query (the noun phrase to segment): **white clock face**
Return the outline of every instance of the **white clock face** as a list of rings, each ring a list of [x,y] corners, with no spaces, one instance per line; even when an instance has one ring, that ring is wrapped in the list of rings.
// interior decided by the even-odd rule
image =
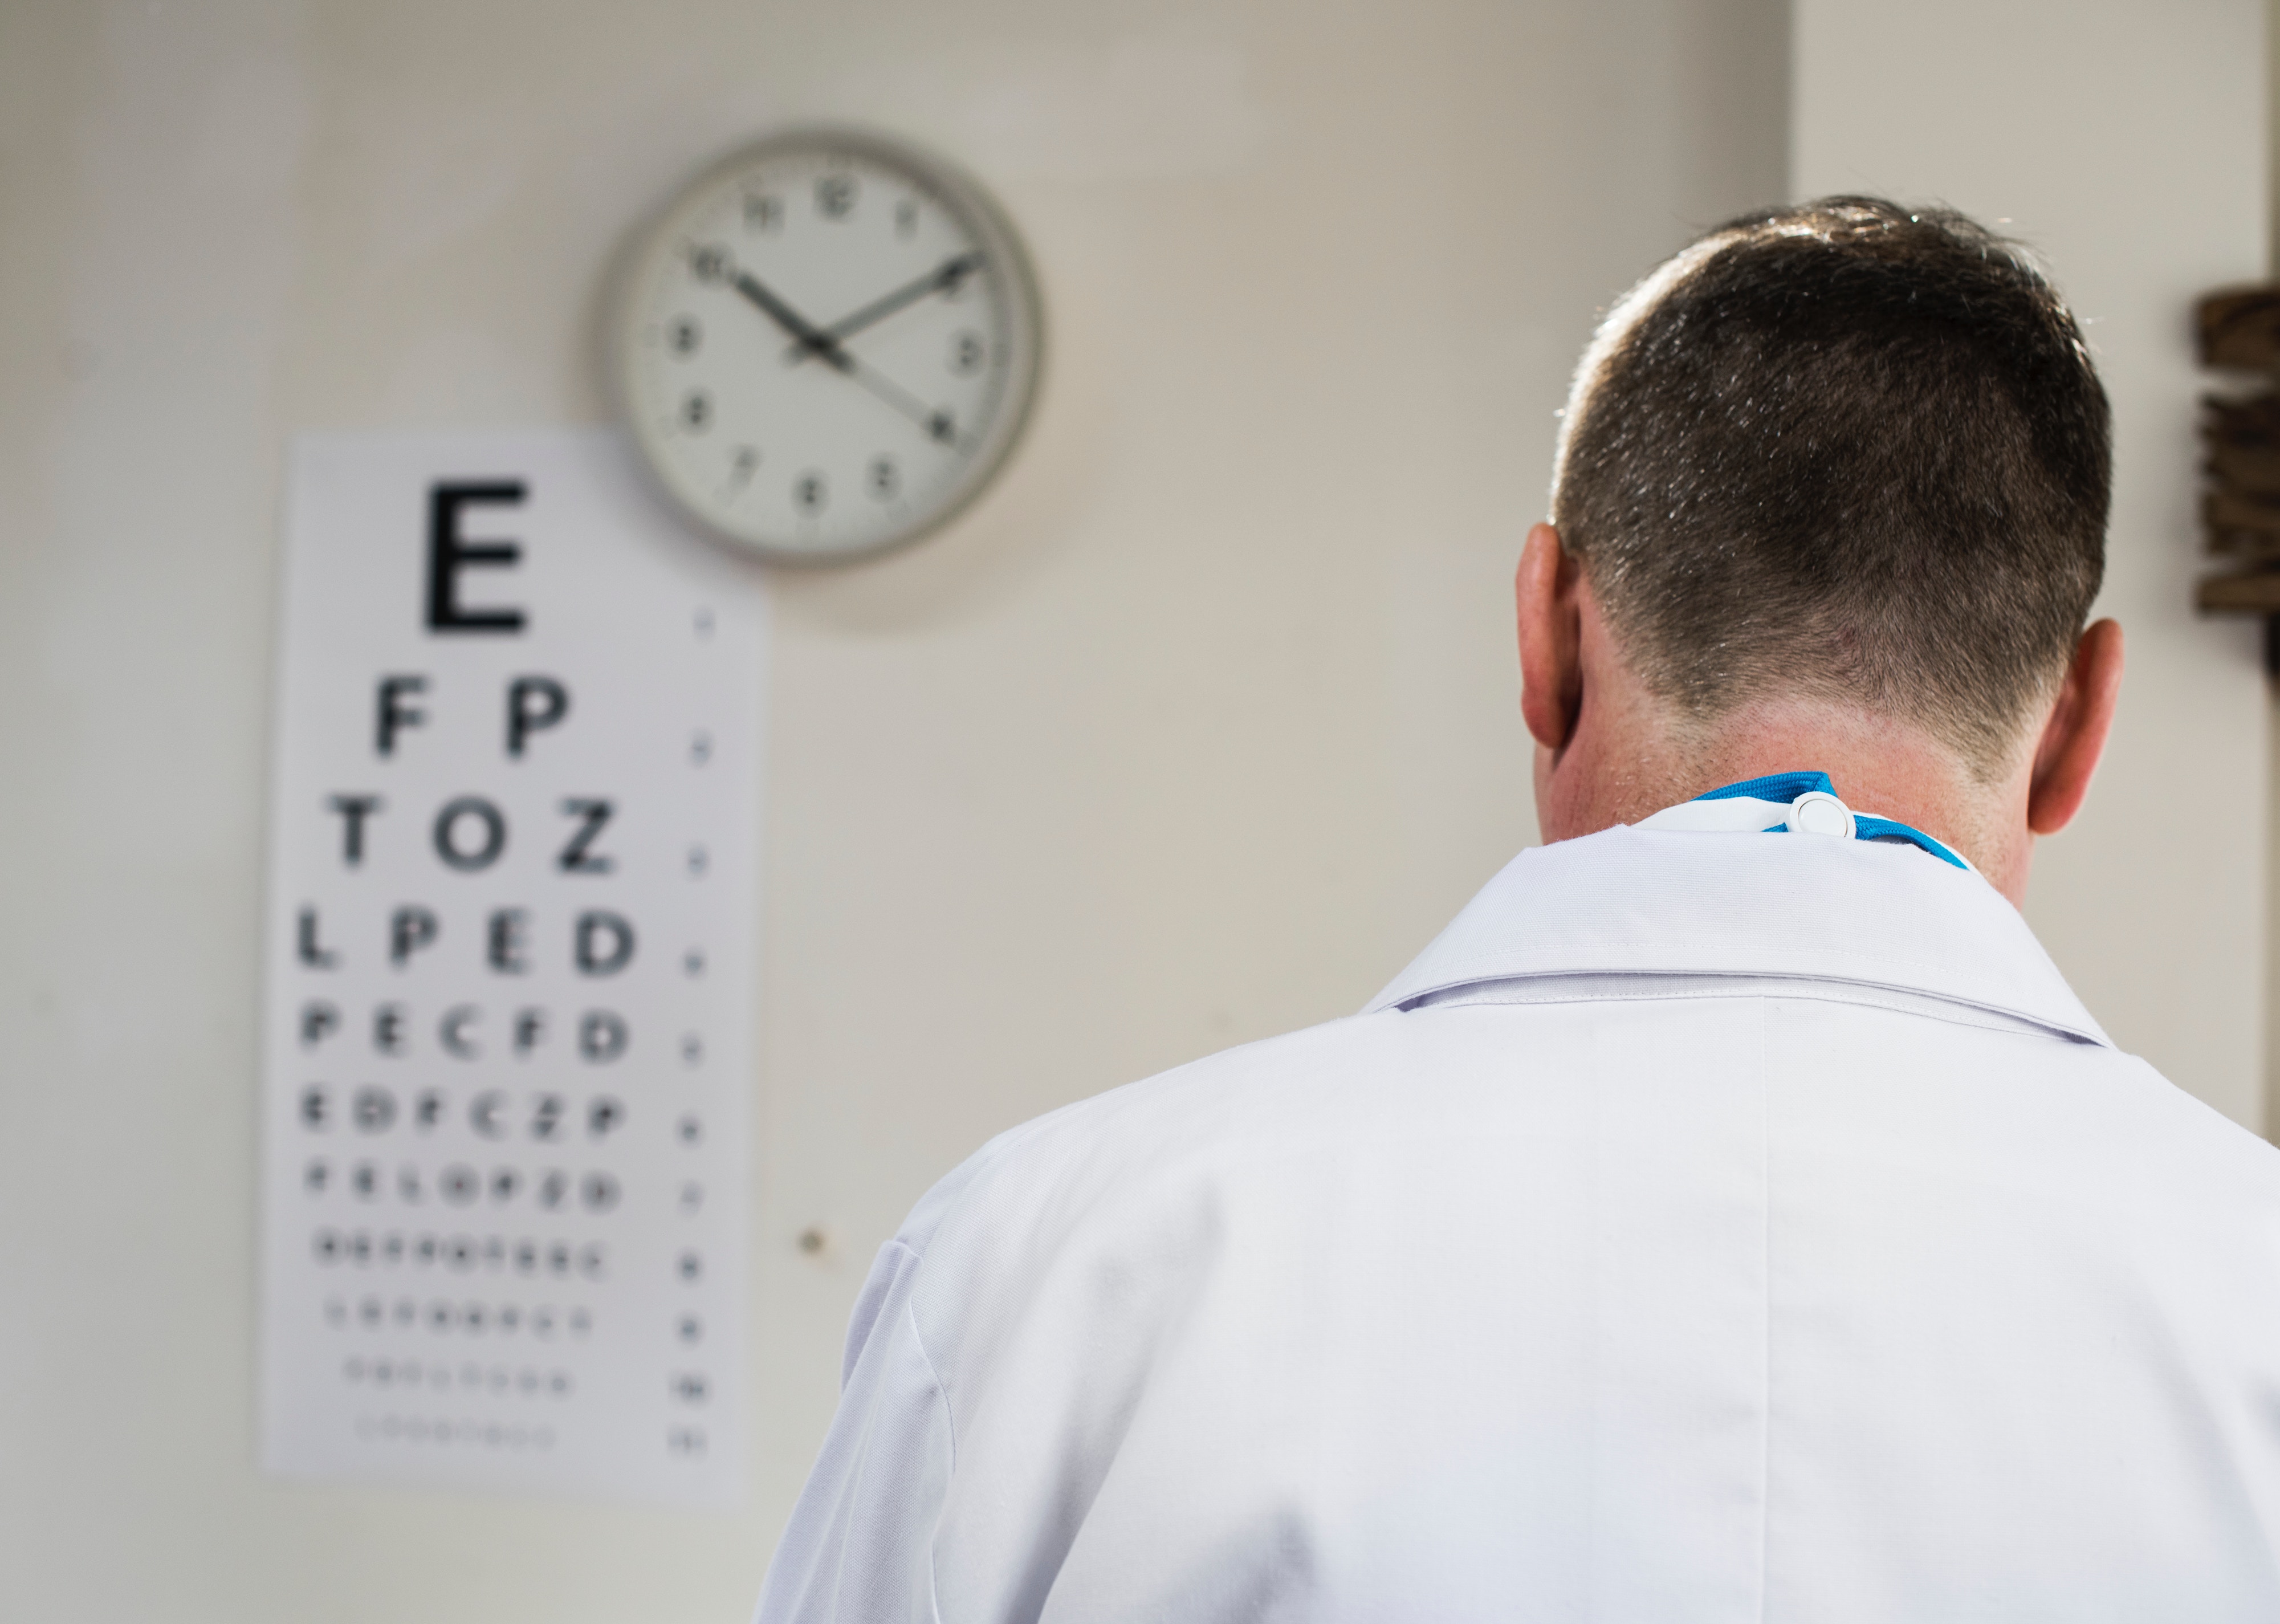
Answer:
[[[990,480],[1018,435],[1035,386],[1042,344],[1034,284],[1018,242],[987,199],[952,171],[890,143],[836,131],[786,135],[746,150],[698,179],[664,214],[628,264],[614,335],[621,405],[635,437],[668,495],[708,528],[775,559],[822,562],[874,553],[924,533],[962,506]]]

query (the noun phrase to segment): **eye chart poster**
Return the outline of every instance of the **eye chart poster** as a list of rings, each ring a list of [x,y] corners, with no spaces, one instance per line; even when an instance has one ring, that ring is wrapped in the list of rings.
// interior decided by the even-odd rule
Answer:
[[[297,446],[291,472],[266,920],[261,1403],[264,1465],[287,1475],[728,1505],[744,1483],[745,1096],[750,1073],[763,602],[756,569],[680,529],[640,487],[628,450],[605,431],[465,435],[311,435]]]

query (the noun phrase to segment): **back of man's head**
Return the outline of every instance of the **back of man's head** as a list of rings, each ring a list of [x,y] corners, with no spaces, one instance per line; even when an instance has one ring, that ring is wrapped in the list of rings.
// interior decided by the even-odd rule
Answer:
[[[1638,681],[1683,717],[1706,723],[1752,703],[1788,696],[1846,704],[1920,727],[1951,747],[1976,776],[1991,780],[2015,759],[2027,723],[2057,688],[2100,581],[2110,487],[2109,407],[2071,314],[2022,250],[1954,212],[1835,196],[1732,221],[1666,263],[1614,307],[1583,360],[1562,429],[1552,519],[1584,572]]]

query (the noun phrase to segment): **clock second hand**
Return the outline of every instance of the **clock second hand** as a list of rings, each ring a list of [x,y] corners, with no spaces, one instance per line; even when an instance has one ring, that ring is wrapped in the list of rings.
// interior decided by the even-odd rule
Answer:
[[[947,412],[928,408],[923,401],[843,350],[838,352],[847,364],[839,370],[919,425],[932,439],[945,444],[957,444],[952,420]]]

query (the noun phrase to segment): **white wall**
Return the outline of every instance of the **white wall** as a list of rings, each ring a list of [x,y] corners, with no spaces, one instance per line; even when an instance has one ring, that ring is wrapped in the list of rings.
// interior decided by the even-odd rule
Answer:
[[[0,14],[0,1617],[45,1620],[715,1620],[740,1617],[829,1411],[843,1314],[871,1251],[926,1185],[998,1128],[1207,1050],[1354,1008],[1533,830],[1508,643],[1507,572],[1545,485],[1552,412],[1596,305],[1699,226],[1782,191],[1785,15],[1771,0],[1386,0],[1342,5],[993,0],[671,0],[570,7],[553,0],[10,0]],[[276,1485],[250,1470],[256,930],[281,452],[298,427],[529,424],[599,418],[590,340],[600,269],[619,233],[697,164],[787,117],[873,119],[961,157],[1000,193],[1040,262],[1056,346],[1042,414],[1003,486],[954,530],[905,557],[782,584],[770,703],[754,1296],[759,1426],[751,1507],[736,1518]],[[792,1245],[811,1221],[835,1236],[820,1260]]]
[[[2062,970],[2115,1040],[2243,1124],[2262,1128],[2268,795],[2267,692],[2253,622],[2199,620],[2190,609],[2192,580],[2206,568],[2196,528],[2195,398],[2206,382],[2194,370],[2190,312],[2199,293],[2265,273],[2268,208],[2264,0],[1930,0],[1902,7],[1861,0],[1797,0],[1792,190],[1802,196],[1854,189],[1949,203],[2021,235],[2043,250],[2091,338],[2114,410],[2116,486],[2107,582],[2098,610],[2123,622],[2129,666],[2121,720],[2090,804],[2075,828],[2042,846],[2026,913]]]

